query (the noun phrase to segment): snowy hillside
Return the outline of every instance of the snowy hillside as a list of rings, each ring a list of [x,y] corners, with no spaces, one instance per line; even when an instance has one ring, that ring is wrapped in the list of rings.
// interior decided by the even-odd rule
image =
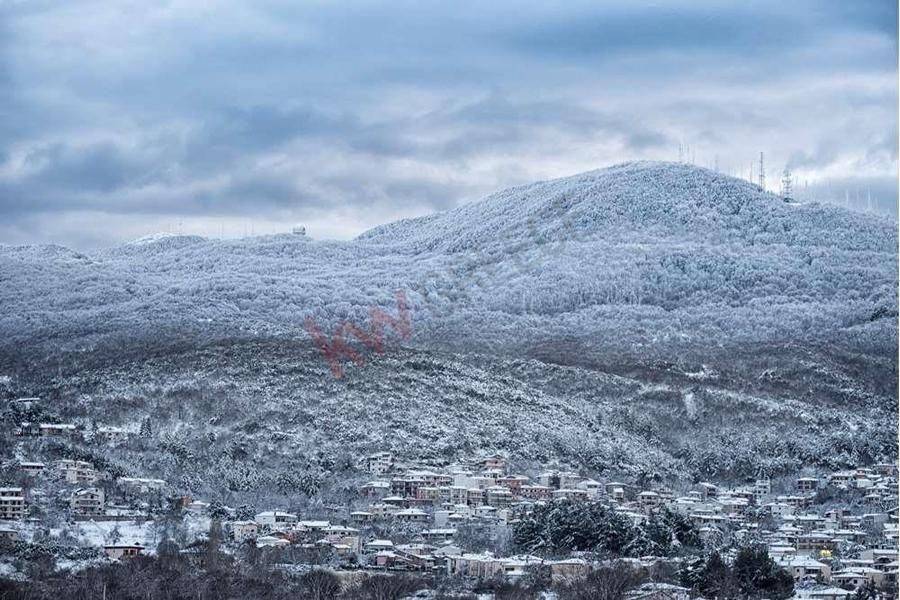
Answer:
[[[823,351],[770,347],[730,353],[727,370],[683,362],[633,366],[626,377],[597,370],[549,365],[533,360],[503,360],[481,355],[456,355],[407,350],[373,356],[363,368],[350,367],[345,378],[334,379],[316,352],[300,343],[234,341],[205,347],[76,357],[59,369],[29,369],[7,389],[13,395],[34,394],[49,400],[33,420],[75,422],[89,430],[92,421],[134,429],[149,420],[152,434],[123,449],[81,448],[79,456],[117,475],[161,477],[186,492],[238,503],[258,501],[281,502],[323,486],[345,490],[356,456],[387,449],[403,459],[447,462],[498,450],[533,468],[555,463],[606,477],[652,482],[711,478],[738,481],[763,469],[772,475],[789,474],[809,465],[834,469],[896,456],[896,400],[871,390],[870,379],[880,366],[852,358],[832,359]],[[50,443],[51,459],[72,454],[63,445]]]
[[[0,374],[9,376],[7,395],[36,395],[52,399],[57,413],[40,417],[134,425],[147,417],[155,420],[153,444],[133,456],[90,457],[121,473],[152,472],[201,493],[223,482],[234,492],[270,489],[283,464],[315,480],[349,455],[388,447],[401,455],[450,458],[498,448],[522,459],[566,462],[595,471],[640,476],[743,476],[761,467],[785,474],[805,463],[838,467],[896,455],[897,238],[893,224],[828,207],[790,205],[742,181],[681,164],[637,163],[508,190],[447,213],[385,225],[347,242],[321,242],[294,234],[225,241],[183,236],[156,236],[88,255],[57,247],[1,247]],[[336,380],[307,332],[311,321],[329,338],[338,322],[373,332],[372,306],[398,318],[397,291],[409,302],[411,337],[388,336],[382,353],[360,345],[361,365],[344,361],[344,378]]]
[[[510,189],[450,212],[379,227],[350,242],[317,242],[301,236],[281,235],[222,241],[189,236],[152,237],[87,256],[57,247],[0,247],[1,305],[0,330],[5,348],[81,349],[141,337],[208,340],[234,336],[272,336],[300,340],[309,339],[303,321],[310,316],[326,331],[342,321],[366,327],[372,305],[395,312],[395,292],[402,289],[412,309],[412,347],[522,354],[555,360],[573,356],[604,362],[610,353],[665,357],[674,351],[709,352],[725,344],[822,341],[878,354],[896,348],[897,282],[897,239],[893,223],[820,205],[792,206],[748,183],[698,168],[668,163],[632,163],[559,180]]]

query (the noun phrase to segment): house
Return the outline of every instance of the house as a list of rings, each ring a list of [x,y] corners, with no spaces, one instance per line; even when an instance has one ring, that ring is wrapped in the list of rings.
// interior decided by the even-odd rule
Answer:
[[[42,462],[19,462],[19,468],[29,476],[33,476],[38,474],[42,472],[45,468],[45,464]]]
[[[891,565],[897,561],[897,551],[890,549],[869,549],[860,552],[860,559],[871,561],[874,568],[884,571],[895,570],[896,566],[891,569]]]
[[[363,551],[367,554],[373,554],[384,551],[393,551],[394,545],[391,540],[381,539],[376,539],[364,544]]]
[[[531,485],[523,484],[519,490],[519,497],[531,500],[539,500],[551,498],[552,489],[550,487],[542,485]]]
[[[336,548],[345,546],[348,552],[356,553],[360,552],[361,548],[359,530],[339,525],[330,525],[323,530],[324,535],[323,539]]]
[[[430,516],[422,510],[413,508],[401,510],[394,513],[394,517],[400,521],[412,523],[426,523],[430,520]]]
[[[569,558],[550,563],[551,575],[551,579],[555,582],[583,578],[590,570],[591,566],[586,560],[579,558]]]
[[[830,567],[823,563],[807,557],[797,556],[785,556],[778,563],[781,567],[787,570],[793,576],[795,580],[799,580],[808,578],[813,579],[820,577],[825,580],[829,579],[831,572]]]
[[[754,497],[758,499],[763,496],[771,495],[771,480],[767,477],[763,478],[758,478],[754,483],[753,489],[753,493]]]
[[[19,532],[14,529],[6,527],[0,527],[0,542],[14,542],[19,540]]]
[[[457,575],[482,579],[491,578],[502,572],[503,568],[501,560],[488,553],[482,554],[464,554],[456,556],[447,556],[445,562],[448,575]]]
[[[505,470],[507,463],[506,458],[498,454],[494,454],[480,460],[478,464],[484,470],[496,469],[501,471]]]
[[[23,488],[19,487],[6,487],[0,489],[0,520],[20,520],[25,518],[26,512],[26,503]]]
[[[139,544],[114,544],[110,545],[104,545],[104,551],[107,556],[113,560],[119,560],[123,558],[127,558],[140,555],[144,550],[143,546]]]
[[[86,461],[82,461],[67,459],[59,460],[57,464],[59,470],[63,475],[67,483],[74,484],[89,484],[94,483],[98,480],[98,475],[92,463]]]
[[[529,480],[527,477],[519,475],[511,475],[507,476],[505,475],[496,479],[497,485],[508,488],[514,495],[517,495],[522,486],[527,484]]]
[[[813,532],[797,535],[793,540],[798,552],[811,555],[818,555],[823,551],[831,551],[835,548],[835,543],[831,535],[823,532]]]
[[[831,582],[843,588],[858,589],[870,583],[879,584],[884,578],[884,574],[874,569],[869,569],[877,574],[877,579],[866,573],[855,570],[848,570],[837,573],[833,573],[831,577]]]
[[[9,402],[10,406],[15,408],[20,411],[29,411],[40,403],[40,397],[24,397],[12,400]]]
[[[256,547],[285,547],[291,544],[290,540],[280,537],[268,535],[269,536],[261,536],[256,538]]]
[[[386,504],[402,508],[408,507],[409,502],[405,498],[398,496],[388,496],[383,498],[379,504]]]
[[[553,499],[585,500],[589,500],[589,495],[587,491],[581,489],[571,488],[561,488],[556,490],[552,490],[551,495]]]
[[[276,510],[274,511],[266,511],[259,513],[255,516],[254,521],[262,528],[273,530],[287,528],[298,522],[298,515]]]
[[[885,477],[898,477],[898,465],[894,463],[880,463],[874,465],[874,471]]]
[[[512,504],[514,498],[512,492],[507,488],[499,486],[486,488],[485,493],[486,503],[490,506],[499,508],[503,507],[507,507]]]
[[[796,555],[796,549],[794,546],[787,544],[779,544],[776,543],[768,545],[768,554],[776,561],[782,560],[786,557],[792,557]]]
[[[373,555],[371,565],[378,568],[389,569],[396,569],[402,561],[393,550],[380,550]]]
[[[70,437],[77,433],[76,425],[67,423],[43,423],[39,425],[40,436],[49,437]]]
[[[819,487],[819,479],[810,477],[804,477],[796,479],[796,485],[797,489],[801,492],[808,493],[815,492]]]
[[[705,482],[700,482],[697,487],[702,500],[706,500],[710,498],[716,498],[719,493],[719,488],[715,485],[711,483]]]
[[[853,481],[855,473],[852,471],[836,471],[829,476],[829,480],[831,484],[841,486],[845,486],[849,485]]]
[[[300,531],[311,533],[317,533],[324,532],[333,525],[328,521],[322,520],[307,520],[303,521],[298,521],[295,528]]]
[[[649,510],[658,507],[661,503],[661,499],[658,493],[651,491],[643,491],[638,494],[638,502],[642,509]]]
[[[853,592],[833,587],[816,587],[818,588],[807,589],[798,591],[798,598],[813,600],[845,600],[853,594]]]
[[[100,426],[94,433],[94,439],[110,445],[117,445],[126,442],[131,432],[123,428],[110,426]]]
[[[399,506],[392,504],[382,502],[373,504],[368,507],[368,512],[372,514],[373,519],[387,518],[402,509]]]
[[[382,498],[386,496],[390,493],[391,486],[389,482],[385,481],[371,481],[360,487],[360,493],[363,497],[370,498]]]
[[[401,477],[392,479],[390,483],[391,485],[390,491],[391,495],[405,498],[408,497],[415,497],[419,487],[423,487],[427,484],[423,478],[413,476],[409,477]]]
[[[429,486],[418,487],[415,497],[418,504],[433,504],[441,499],[441,488]]]
[[[477,488],[468,488],[466,495],[466,504],[470,506],[479,506],[484,504],[484,490]]]
[[[185,508],[187,511],[196,514],[204,514],[208,512],[210,505],[210,503],[198,500],[193,500],[186,505]]]
[[[749,502],[746,498],[733,496],[721,496],[716,499],[721,508],[722,512],[726,514],[742,514],[749,508]]]
[[[424,540],[428,542],[441,544],[451,542],[456,534],[458,529],[452,528],[434,528],[424,530],[421,534]]]
[[[101,516],[104,512],[104,493],[100,488],[77,488],[72,494],[70,498],[70,508],[73,514],[77,516]]]
[[[481,579],[487,579],[500,576],[509,579],[516,579],[526,574],[528,566],[543,564],[543,560],[538,557],[530,556],[503,558],[494,557],[490,552],[482,554],[464,554],[456,556],[447,556],[445,563],[448,574]]]
[[[604,487],[601,483],[591,479],[586,479],[575,485],[576,489],[584,490],[592,498],[597,498],[602,495],[604,491]]]
[[[467,504],[468,500],[468,488],[464,486],[452,485],[454,486],[447,486],[443,488],[446,499],[447,502],[454,505],[459,504]]]
[[[440,487],[450,485],[453,483],[453,478],[451,475],[429,471],[407,471],[407,476],[424,480],[426,486],[433,487]]]
[[[374,520],[374,514],[370,512],[364,511],[355,511],[350,513],[350,519],[353,523],[358,524],[362,524],[367,523]]]
[[[638,589],[628,592],[625,596],[626,600],[691,600],[690,589],[667,583],[656,583],[652,582],[641,585]]]
[[[389,452],[379,452],[363,458],[359,461],[360,468],[368,472],[377,475],[381,475],[388,472],[393,469],[394,463],[394,456]]]
[[[786,503],[780,502],[770,502],[762,506],[762,508],[774,517],[783,518],[790,516],[794,514],[794,507]]]
[[[236,521],[231,523],[232,539],[239,544],[251,539],[256,539],[259,532],[259,525],[253,521]]]
[[[166,481],[160,479],[144,478],[138,478],[122,477],[117,480],[117,484],[125,493],[133,495],[141,495],[160,492],[166,488]]]
[[[31,422],[22,422],[15,428],[15,435],[22,437],[38,437],[41,433],[39,424]]]

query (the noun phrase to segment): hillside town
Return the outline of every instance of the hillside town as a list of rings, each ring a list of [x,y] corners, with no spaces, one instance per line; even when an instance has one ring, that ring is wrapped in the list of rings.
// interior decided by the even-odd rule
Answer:
[[[543,506],[603,505],[638,528],[663,515],[673,515],[697,534],[698,547],[660,556],[644,555],[627,558],[637,567],[668,565],[673,573],[684,569],[691,556],[753,544],[764,547],[771,559],[794,579],[795,597],[828,600],[852,599],[859,590],[876,590],[881,598],[897,597],[898,565],[897,464],[885,463],[777,479],[762,477],[738,486],[703,481],[678,488],[593,477],[557,466],[533,473],[519,473],[504,454],[491,454],[442,465],[419,462],[384,451],[357,457],[358,480],[350,501],[340,506],[322,505],[312,514],[299,514],[287,506],[230,507],[215,499],[193,498],[166,481],[143,472],[113,478],[92,462],[75,458],[49,461],[23,454],[27,448],[39,448],[42,440],[116,448],[139,431],[109,424],[86,428],[76,423],[19,423],[14,432],[16,459],[2,466],[5,480],[0,489],[0,576],[24,577],[15,564],[13,548],[50,543],[87,550],[85,561],[123,561],[139,555],[152,555],[170,530],[180,529],[185,549],[215,537],[225,551],[237,555],[250,547],[263,551],[290,553],[292,566],[323,566],[341,574],[363,571],[447,576],[471,580],[501,579],[516,582],[537,568],[545,570],[553,582],[585,576],[608,557],[586,549],[523,552],[516,540],[517,526]],[[691,598],[689,587],[659,581],[667,597]],[[21,408],[40,400],[27,398],[12,401]],[[78,568],[78,561],[62,560],[56,567]]]

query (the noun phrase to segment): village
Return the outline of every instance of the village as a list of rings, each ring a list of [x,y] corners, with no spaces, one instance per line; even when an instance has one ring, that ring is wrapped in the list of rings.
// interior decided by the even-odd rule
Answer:
[[[249,546],[263,551],[292,550],[295,563],[326,566],[337,572],[436,573],[470,579],[521,579],[534,567],[545,568],[554,581],[586,575],[600,559],[588,551],[575,551],[561,557],[527,553],[503,554],[517,522],[547,503],[602,503],[638,526],[662,513],[678,515],[693,526],[707,550],[752,543],[762,544],[776,563],[794,578],[797,597],[830,600],[850,598],[860,589],[896,590],[898,578],[897,464],[885,463],[774,480],[764,477],[735,487],[703,481],[676,489],[664,486],[637,486],[633,482],[601,479],[553,466],[531,474],[517,473],[501,452],[450,464],[421,463],[383,451],[358,457],[356,467],[365,482],[355,487],[354,500],[344,506],[325,506],[315,514],[298,514],[283,506],[259,506],[248,512],[214,501],[182,495],[166,481],[139,473],[113,479],[89,460],[61,459],[47,463],[26,456],[4,466],[4,474],[15,473],[13,480],[0,483],[0,562],[8,545],[36,543],[53,538],[74,539],[77,545],[101,550],[111,562],[154,552],[160,540],[155,521],[176,515],[198,540],[218,535],[223,548],[236,554]],[[74,423],[19,423],[13,434],[18,439],[52,438],[115,447],[138,432],[108,424],[86,429]],[[665,562],[683,562],[685,557],[642,556],[629,559],[646,567]],[[690,598],[687,588],[657,583],[665,588],[667,598]],[[651,583],[641,598],[655,598]],[[38,400],[20,398],[19,404]]]

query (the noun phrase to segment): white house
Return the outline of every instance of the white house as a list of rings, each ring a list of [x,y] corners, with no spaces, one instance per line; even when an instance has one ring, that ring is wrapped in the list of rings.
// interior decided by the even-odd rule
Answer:
[[[281,511],[276,510],[272,511],[265,511],[257,514],[254,519],[258,526],[272,530],[289,527],[298,522],[297,515]]]

